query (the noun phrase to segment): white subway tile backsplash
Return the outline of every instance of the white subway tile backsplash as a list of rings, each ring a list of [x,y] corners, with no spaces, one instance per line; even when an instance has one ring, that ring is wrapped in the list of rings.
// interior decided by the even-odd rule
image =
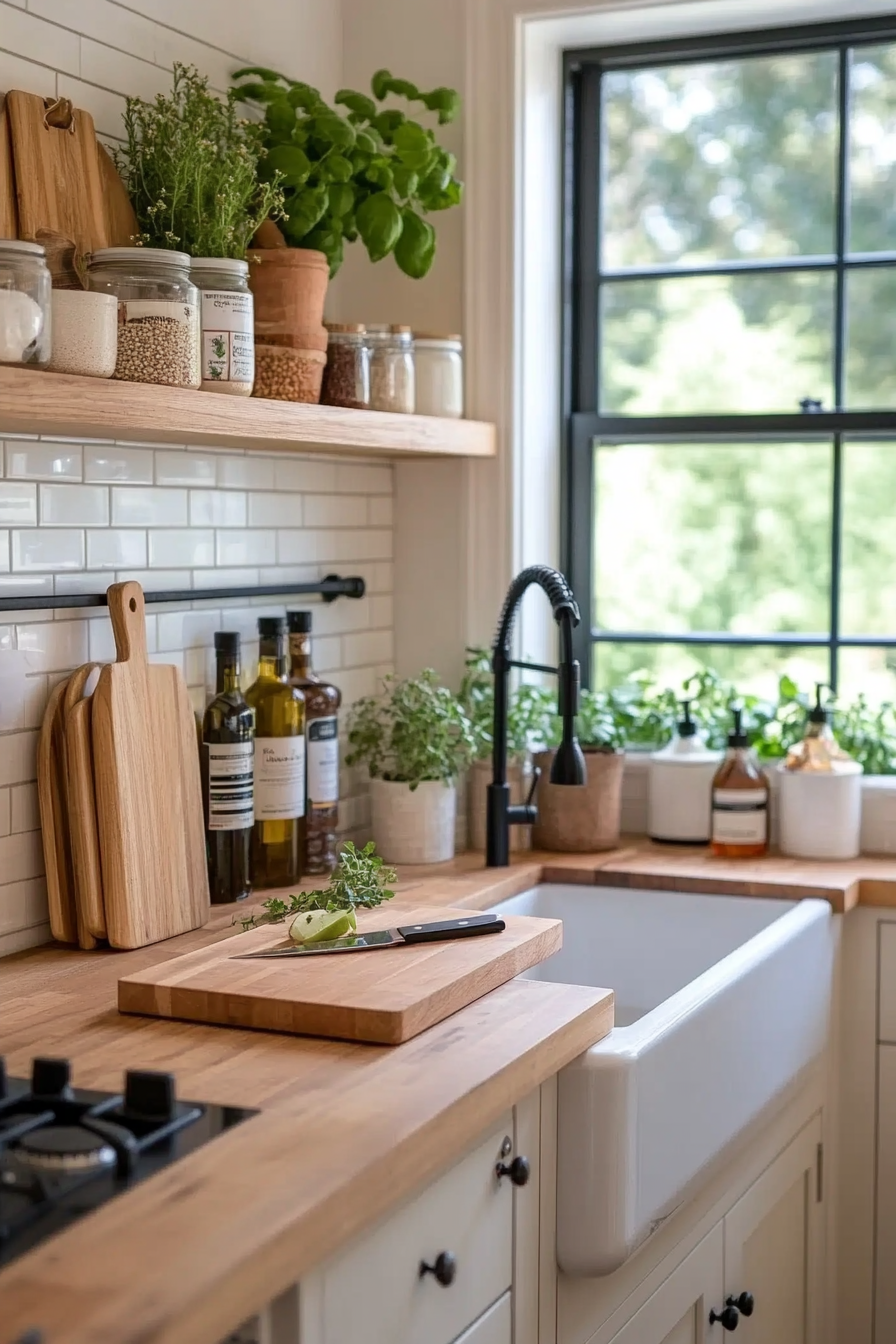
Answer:
[[[368,521],[368,498],[363,495],[318,495],[305,498],[303,505],[303,518],[305,526],[311,528],[329,528],[364,527]]]
[[[392,496],[372,496],[369,500],[368,522],[371,526],[382,527],[391,527],[393,523],[393,501]]]
[[[216,535],[217,539],[216,563],[220,566],[271,565],[276,562],[276,533],[272,530],[254,530],[242,528],[231,530],[219,530]]]
[[[213,566],[215,562],[215,534],[212,530],[184,529],[149,530],[149,567],[183,566],[188,568]]]
[[[352,493],[377,494],[391,494],[393,490],[393,468],[389,465],[374,465],[355,463],[339,463],[337,467],[337,490]]]
[[[301,527],[303,519],[301,498],[293,494],[259,493],[251,492],[248,497],[248,522],[251,527]]]
[[[211,454],[190,453],[173,451],[157,451],[155,456],[156,462],[156,484],[160,486],[213,486],[216,481],[216,469],[217,459]]]
[[[54,580],[52,575],[32,575],[0,575],[0,596],[13,597],[48,597],[54,594]],[[45,619],[50,617],[52,613],[45,612],[41,615]]]
[[[121,140],[123,133],[123,118],[126,107],[125,97],[93,83],[84,81],[61,71],[57,77],[57,91],[59,95],[69,98],[76,106],[86,111],[93,117],[96,131],[99,135],[113,141]]]
[[[344,635],[342,641],[344,666],[352,668],[391,662],[393,655],[393,641],[391,629]]]
[[[8,835],[11,829],[11,791],[8,787],[0,790],[0,837]]]
[[[9,479],[54,480],[80,481],[82,477],[82,448],[78,445],[36,441],[7,439],[5,445],[5,474]]]
[[[53,485],[41,484],[39,488],[39,521],[42,526],[82,527],[107,525],[109,521],[109,500],[107,487],[100,485]]]
[[[274,465],[275,488],[279,491],[287,491],[321,493],[333,493],[337,488],[337,465],[333,462],[282,457],[275,460]]]
[[[43,622],[34,624],[16,624],[16,649],[26,656],[28,670],[34,672],[48,672],[63,671],[80,665],[88,660],[88,638],[87,623],[80,620]]]
[[[0,787],[36,780],[36,758],[38,734],[34,731],[7,734],[0,739]]]
[[[153,592],[191,590],[193,577],[191,570],[155,570],[141,569],[115,571],[116,582],[133,581],[140,583],[145,591]]]
[[[220,587],[235,588],[253,588],[259,586],[258,570],[247,568],[216,568],[212,569],[199,570],[194,573],[194,589],[198,591],[204,588],[216,588]]]
[[[247,498],[245,492],[214,490],[190,490],[189,515],[191,526],[207,527],[211,526],[239,528],[245,527],[247,518]]]
[[[85,559],[83,530],[41,529],[12,531],[12,571],[51,571],[69,569],[83,569]]]
[[[11,806],[11,833],[21,833],[38,830],[40,824],[37,787],[35,783],[16,785],[10,790]],[[0,829],[2,829],[2,804],[0,804]]]
[[[4,954],[28,945],[30,941],[17,941],[16,936],[27,930],[34,930],[37,935],[36,941],[42,941],[47,918],[46,886],[43,877],[16,882],[10,882],[3,886],[0,902],[0,935]]]
[[[9,52],[0,50],[0,86],[4,89],[20,88],[31,91],[38,91],[46,95],[53,95],[56,90],[57,77],[55,71],[44,65],[40,65]]]
[[[277,558],[280,565],[312,564],[318,560],[317,533],[294,530],[280,530],[277,534]]]
[[[75,32],[95,38],[124,52],[141,52],[152,55],[156,46],[156,27],[151,21],[108,0],[28,0],[29,11]]]
[[[86,37],[81,37],[80,70],[75,71],[81,78],[101,87],[120,94],[135,96],[152,102],[158,93],[169,93],[171,82],[170,72],[162,69],[145,60],[139,59]]]
[[[144,488],[113,487],[111,492],[112,498],[111,521],[114,526],[127,526],[186,527],[188,522],[188,492],[184,489]]]
[[[35,525],[37,521],[37,486],[32,484],[16,483],[0,480],[0,523],[7,523],[22,526]]]
[[[103,663],[116,661],[116,649],[111,624],[108,615],[98,619],[92,619],[87,622],[88,629],[89,651],[88,655],[89,661]]]
[[[80,53],[79,38],[76,34],[19,9],[2,4],[0,8],[0,40],[6,49],[47,66],[77,75],[80,71]],[[45,84],[30,91],[46,91]]]
[[[87,569],[119,569],[127,567],[146,567],[148,563],[147,554],[147,533],[142,530],[111,529],[91,530],[87,532]]]
[[[161,612],[156,617],[157,631],[156,649],[161,653],[171,650],[182,650],[190,648],[212,646],[215,632],[222,628],[220,611],[184,612]]]
[[[372,629],[392,629],[394,621],[393,600],[391,595],[376,595],[370,597],[370,623]]]
[[[0,529],[0,574],[9,572],[10,561],[9,533],[7,529]]]
[[[220,488],[237,489],[274,490],[276,459],[261,457],[253,452],[243,456],[230,456],[222,457],[218,460],[217,483]]]
[[[149,449],[118,446],[110,443],[99,446],[87,446],[84,451],[84,481],[95,482],[137,484],[153,484],[154,452]]]

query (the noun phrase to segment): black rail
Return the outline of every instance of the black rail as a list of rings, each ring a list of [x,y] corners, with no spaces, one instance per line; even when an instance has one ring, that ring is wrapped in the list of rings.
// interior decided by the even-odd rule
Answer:
[[[248,587],[231,587],[143,592],[146,605],[162,603],[179,604],[190,602],[239,598],[248,599],[260,597],[319,596],[328,604],[340,597],[361,598],[365,593],[365,581],[361,576],[344,577],[329,574],[322,580],[304,583],[294,583]],[[0,596],[0,611],[103,607],[107,605],[106,593],[64,594],[25,596]]]

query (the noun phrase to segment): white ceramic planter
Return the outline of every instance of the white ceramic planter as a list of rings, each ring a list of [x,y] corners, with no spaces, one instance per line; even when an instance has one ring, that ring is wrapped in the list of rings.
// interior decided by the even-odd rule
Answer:
[[[456,787],[437,781],[424,781],[412,792],[407,784],[372,778],[370,784],[372,830],[378,853],[390,864],[429,864],[447,861],[454,857],[456,805]]]
[[[789,771],[781,764],[777,769],[779,784],[779,815],[780,845],[782,853],[798,858],[842,860],[858,857],[860,850],[862,795],[861,766],[850,762],[851,768],[844,767],[838,772]]]

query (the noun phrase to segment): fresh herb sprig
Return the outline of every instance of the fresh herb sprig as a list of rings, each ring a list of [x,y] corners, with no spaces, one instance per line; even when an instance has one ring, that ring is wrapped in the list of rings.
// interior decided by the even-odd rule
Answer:
[[[313,910],[331,911],[360,908],[373,908],[394,897],[395,893],[390,886],[398,879],[394,868],[387,866],[382,858],[375,853],[375,844],[371,840],[359,851],[353,842],[348,841],[341,852],[338,865],[327,888],[292,894],[285,900],[275,897],[262,902],[263,915],[254,913],[240,919],[243,931],[268,923],[278,923],[298,914]]]

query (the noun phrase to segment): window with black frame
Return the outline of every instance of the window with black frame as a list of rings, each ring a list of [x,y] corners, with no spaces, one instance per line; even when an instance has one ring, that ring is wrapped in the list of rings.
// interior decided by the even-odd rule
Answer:
[[[844,694],[896,700],[896,19],[568,55],[570,248],[567,299],[570,413],[564,496],[565,566],[584,611],[578,654],[591,685],[609,686],[644,668],[672,687],[700,666],[711,666],[742,689],[770,693],[784,671],[803,686],[825,680]]]

